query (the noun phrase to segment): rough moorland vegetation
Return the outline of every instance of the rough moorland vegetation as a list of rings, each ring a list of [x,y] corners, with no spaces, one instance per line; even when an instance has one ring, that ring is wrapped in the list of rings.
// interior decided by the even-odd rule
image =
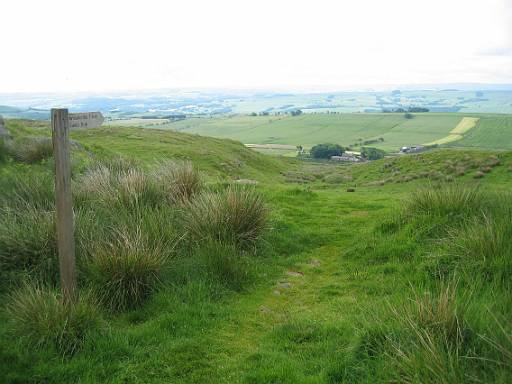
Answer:
[[[0,382],[152,382],[287,383],[396,382],[425,383],[510,382],[512,378],[512,304],[511,300],[512,248],[511,153],[444,150],[350,166],[307,163],[267,158],[233,142],[172,133],[118,128],[101,132],[84,132],[74,135],[73,182],[76,250],[79,295],[74,303],[63,303],[59,291],[54,222],[53,162],[50,154],[28,162],[7,149],[0,167],[0,301]],[[47,129],[7,122],[21,153],[28,137],[48,137]],[[248,187],[239,183],[241,177],[254,182]]]
[[[508,240],[512,233],[512,196],[455,184],[445,186],[430,186],[412,193],[397,215],[381,220],[366,242],[355,246],[349,253],[350,257],[363,258],[377,264],[392,260],[417,264],[416,279],[411,280],[408,300],[384,303],[362,323],[358,342],[333,374],[343,382],[375,380],[381,382],[463,383],[475,380],[485,382],[506,382],[511,379],[510,362],[512,344],[510,336],[512,257],[512,249]]]

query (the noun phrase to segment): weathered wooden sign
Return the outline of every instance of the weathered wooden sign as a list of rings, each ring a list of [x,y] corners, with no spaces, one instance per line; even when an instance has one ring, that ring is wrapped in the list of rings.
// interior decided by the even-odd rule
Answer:
[[[96,128],[102,125],[104,118],[101,112],[87,112],[83,113],[68,113],[69,125],[69,129],[83,129]]]

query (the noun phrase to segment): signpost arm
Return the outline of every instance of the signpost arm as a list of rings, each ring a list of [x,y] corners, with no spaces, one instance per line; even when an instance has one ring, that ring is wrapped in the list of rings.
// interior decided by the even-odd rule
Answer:
[[[53,147],[55,166],[56,221],[57,237],[57,245],[59,258],[61,285],[62,293],[65,301],[70,301],[74,299],[76,283],[75,268],[75,256],[72,201],[71,186],[71,170],[70,153],[69,132],[68,109],[52,109],[51,114]]]

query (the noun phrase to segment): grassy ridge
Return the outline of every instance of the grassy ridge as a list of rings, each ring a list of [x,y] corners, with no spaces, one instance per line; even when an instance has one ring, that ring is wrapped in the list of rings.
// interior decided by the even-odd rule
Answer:
[[[139,128],[103,127],[98,129],[72,132],[71,138],[78,141],[87,151],[75,151],[77,157],[83,156],[85,152],[89,152],[88,159],[92,154],[95,159],[108,158],[118,155],[134,158],[146,163],[154,163],[168,159],[179,160],[192,160],[212,177],[247,178],[256,178],[264,182],[277,175],[284,165],[275,159],[246,149],[241,143],[231,140],[222,140],[190,134],[180,134],[170,131],[149,131]],[[48,122],[15,120],[7,120],[7,127],[17,140],[23,141],[25,137],[51,136]]]
[[[166,159],[193,160],[196,165],[212,174],[223,175],[229,174],[233,177],[257,177],[263,173],[270,174],[279,172],[281,164],[274,159],[248,150],[239,142],[212,138],[166,131],[150,131],[138,128],[101,128],[99,129],[76,132],[72,133],[72,138],[76,139],[97,153],[111,153],[126,154],[145,161],[158,161]]]

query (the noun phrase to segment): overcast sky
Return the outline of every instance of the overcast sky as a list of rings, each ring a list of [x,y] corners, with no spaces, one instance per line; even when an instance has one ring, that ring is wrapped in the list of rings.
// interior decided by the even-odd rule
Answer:
[[[123,1],[101,0],[2,0],[0,19],[0,92],[83,91],[190,87],[328,89],[342,89],[357,86],[376,86],[387,84],[452,83],[459,82],[512,83],[512,0],[269,0],[163,0]]]

